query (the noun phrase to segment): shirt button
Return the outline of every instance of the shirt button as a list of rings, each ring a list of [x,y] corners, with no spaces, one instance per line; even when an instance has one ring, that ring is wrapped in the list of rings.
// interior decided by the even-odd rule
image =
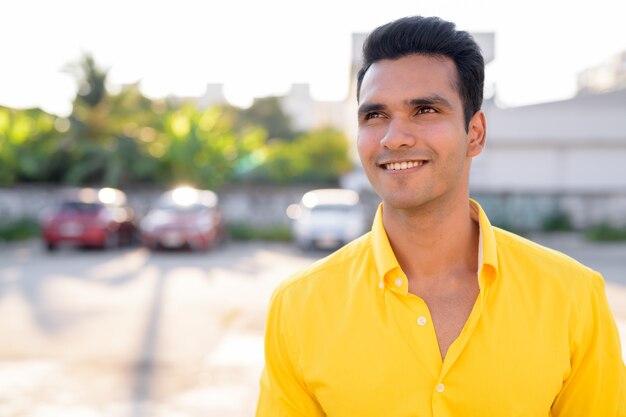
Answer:
[[[442,393],[443,392],[445,388],[444,384],[441,384],[441,383],[436,386],[436,391],[440,393]]]
[[[395,282],[395,285],[399,287],[402,286],[403,281],[402,278],[397,278]]]
[[[380,289],[384,288],[384,284],[383,281],[379,281],[379,288],[382,288]]]
[[[423,326],[427,323],[427,319],[424,316],[420,316],[417,320],[418,325]]]

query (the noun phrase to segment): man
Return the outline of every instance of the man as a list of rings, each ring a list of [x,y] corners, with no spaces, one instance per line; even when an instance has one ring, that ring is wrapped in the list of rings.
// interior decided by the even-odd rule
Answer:
[[[372,231],[291,278],[277,289],[271,302],[266,331],[266,360],[257,412],[257,417],[300,416],[365,417],[458,416],[626,417],[626,376],[617,329],[606,300],[601,275],[566,256],[491,226],[480,206],[469,198],[470,162],[485,146],[486,120],[481,108],[485,62],[470,34],[456,30],[454,24],[435,18],[409,17],[381,26],[368,36],[364,46],[364,63],[358,75],[358,150],[365,172],[382,201],[373,223]]]

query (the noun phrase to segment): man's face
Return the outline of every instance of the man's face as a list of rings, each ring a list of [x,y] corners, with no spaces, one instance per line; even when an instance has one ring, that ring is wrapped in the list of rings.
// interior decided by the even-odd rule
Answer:
[[[371,65],[365,75],[361,86],[358,120],[358,150],[365,171],[373,187],[385,204],[398,209],[412,209],[448,197],[459,197],[459,193],[467,193],[470,159],[481,151],[484,137],[484,116],[480,112],[473,116],[467,132],[465,128],[463,105],[455,85],[457,77],[456,67],[451,59],[416,54],[394,60],[382,60]]]

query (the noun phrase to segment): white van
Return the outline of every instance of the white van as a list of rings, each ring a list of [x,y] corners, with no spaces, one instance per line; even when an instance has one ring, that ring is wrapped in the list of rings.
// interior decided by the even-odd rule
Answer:
[[[356,191],[344,189],[317,189],[305,193],[298,204],[291,205],[287,210],[287,214],[292,220],[292,230],[295,242],[301,249],[335,249],[353,240],[363,234],[370,225],[363,206],[359,202],[359,196]]]

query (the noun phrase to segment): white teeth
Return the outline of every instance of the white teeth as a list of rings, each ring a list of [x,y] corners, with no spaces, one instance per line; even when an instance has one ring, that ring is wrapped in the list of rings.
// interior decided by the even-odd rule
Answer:
[[[414,167],[423,165],[424,161],[406,161],[402,162],[398,162],[385,164],[385,168],[388,170],[402,170],[409,169]]]

